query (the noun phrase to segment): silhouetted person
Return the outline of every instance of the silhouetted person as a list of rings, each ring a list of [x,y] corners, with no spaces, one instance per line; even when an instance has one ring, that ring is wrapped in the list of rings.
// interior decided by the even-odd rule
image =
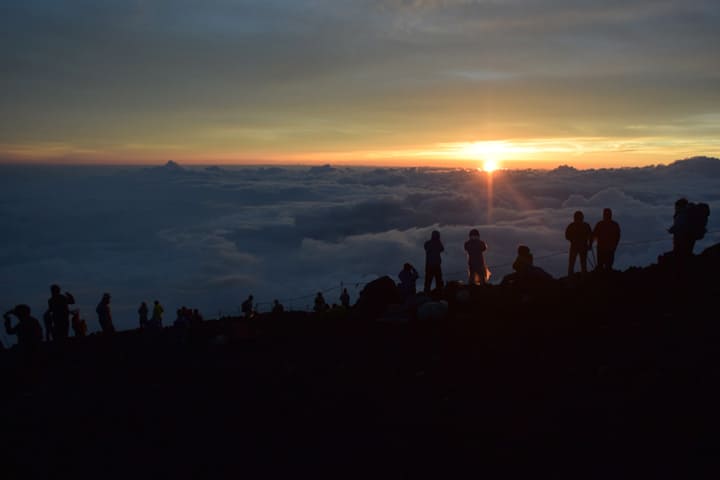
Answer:
[[[675,255],[680,258],[684,258],[692,256],[696,238],[693,234],[690,216],[689,201],[685,198],[680,198],[675,203],[675,209],[673,219],[673,224],[668,231],[673,235],[673,251]]]
[[[152,315],[149,325],[155,328],[162,328],[162,324],[164,309],[157,299],[154,303]]]
[[[74,304],[75,300],[69,292],[62,293],[59,285],[54,284],[50,286],[51,296],[48,300],[48,307],[50,311],[52,322],[52,328],[53,338],[56,340],[67,338],[69,334],[70,320],[70,316],[69,305]]]
[[[145,301],[143,301],[140,306],[138,310],[139,320],[139,328],[144,328],[148,326],[148,317],[149,309]]]
[[[420,275],[411,263],[405,263],[402,270],[399,272],[398,277],[400,281],[398,287],[401,295],[403,299],[408,299],[416,294],[416,282]]]
[[[480,239],[479,231],[473,228],[469,233],[469,239],[465,242],[464,247],[467,254],[468,262],[468,285],[485,285],[489,277],[489,272],[486,265],[484,257],[484,253],[487,249],[486,243]]]
[[[541,268],[534,265],[534,259],[529,247],[525,245],[519,245],[517,251],[517,256],[512,265],[514,272],[503,277],[501,284],[504,285],[513,284],[526,286],[553,279],[551,275]]]
[[[111,297],[109,293],[105,293],[96,307],[96,311],[98,318],[103,334],[109,335],[114,333],[115,331],[112,319],[110,304]]]
[[[344,288],[340,296],[341,305],[345,308],[350,308],[350,297],[346,287]]]
[[[322,294],[322,292],[318,292],[314,300],[314,311],[318,313],[324,312],[329,309],[329,307],[324,298]]]
[[[592,239],[597,242],[597,262],[596,269],[603,271],[611,271],[612,269],[615,257],[615,252],[619,243],[621,234],[620,226],[616,221],[612,220],[612,210],[606,207],[603,211],[603,219],[597,223],[593,231]]]
[[[249,318],[252,316],[253,312],[253,302],[254,298],[253,295],[249,295],[249,297],[241,304],[241,308],[243,315],[244,313],[245,318]]]
[[[71,325],[74,333],[75,337],[85,337],[87,332],[87,325],[85,320],[80,318],[79,310],[78,309],[72,311]]]
[[[576,260],[579,256],[580,262],[580,268],[582,273],[587,273],[587,254],[591,244],[592,236],[592,230],[589,224],[584,221],[584,214],[580,211],[574,212],[574,221],[567,226],[565,234],[566,239],[570,242],[568,270],[568,277],[573,274]]]
[[[279,314],[284,312],[284,307],[276,298],[273,303],[272,311],[270,311],[274,314]]]
[[[433,280],[438,291],[442,290],[443,284],[441,262],[441,253],[445,250],[440,238],[440,232],[436,230],[432,231],[430,240],[425,242],[424,247],[426,254],[425,270],[424,289],[425,293],[431,292],[431,287]]]
[[[18,346],[22,348],[29,348],[37,346],[42,342],[43,338],[42,328],[39,321],[31,316],[31,310],[29,305],[21,304],[16,306],[11,310],[3,314],[5,329],[8,335],[16,335],[18,339]],[[12,327],[11,315],[18,317],[18,324]]]

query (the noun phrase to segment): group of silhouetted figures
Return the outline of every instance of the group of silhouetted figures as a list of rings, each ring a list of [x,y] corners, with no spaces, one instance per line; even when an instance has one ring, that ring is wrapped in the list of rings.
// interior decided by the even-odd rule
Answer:
[[[597,245],[597,258],[594,270],[604,272],[612,271],[616,252],[621,236],[620,226],[612,217],[612,209],[604,208],[601,220],[593,228],[586,222],[582,211],[576,211],[565,231],[565,238],[569,243],[568,276],[573,275],[578,259],[581,274],[588,272],[588,255],[593,253],[593,244]],[[682,261],[692,256],[695,242],[704,237],[710,212],[707,203],[693,203],[683,198],[676,200],[672,226],[667,231],[673,235],[673,249],[670,253],[676,261]],[[47,309],[43,316],[46,341],[61,341],[69,336],[71,326],[76,337],[84,337],[87,333],[87,323],[79,316],[79,309],[71,310],[70,306],[75,304],[75,297],[68,292],[62,293],[60,285],[52,285]],[[43,330],[39,321],[32,316],[29,305],[20,304],[4,314],[6,333],[17,336],[18,345],[31,345],[43,342]],[[545,270],[534,265],[533,255],[526,244],[517,247],[517,256],[512,265],[513,272],[503,278],[501,285],[530,285],[554,279]],[[468,285],[486,285],[491,274],[484,257],[489,245],[480,238],[480,232],[473,227],[464,246],[467,257]],[[434,281],[436,293],[443,289],[442,254],[445,250],[439,231],[433,230],[430,239],[424,243],[425,259],[424,293],[430,293]],[[152,313],[143,301],[138,310],[140,329],[161,329],[164,310],[159,301],[155,300]],[[419,274],[413,265],[405,263],[398,275],[400,294],[406,299],[415,295]],[[111,295],[105,292],[96,308],[99,324],[104,335],[115,333],[110,305]],[[318,292],[314,300],[313,312],[320,313],[339,308],[350,308],[350,295],[345,287],[340,296],[340,305],[327,303],[322,292]],[[182,306],[177,312],[175,326],[188,327],[203,321],[200,311]],[[251,294],[241,305],[244,318],[253,318],[257,315]],[[277,300],[273,301],[272,313],[282,313],[285,307]],[[13,326],[11,316],[17,317],[17,323]]]
[[[80,309],[71,309],[71,305],[76,305],[75,297],[71,293],[62,291],[59,285],[55,284],[50,286],[51,295],[48,301],[48,307],[43,315],[44,331],[39,321],[31,315],[31,308],[25,304],[17,305],[3,315],[7,334],[17,336],[18,345],[35,345],[43,341],[50,342],[54,341],[61,342],[69,337],[71,326],[75,337],[86,337],[88,328],[86,321],[80,317]],[[147,303],[143,301],[137,311],[139,318],[139,329],[160,330],[163,326],[163,316],[164,310],[159,301],[155,300],[151,313],[148,307]],[[107,336],[115,333],[111,307],[111,297],[110,293],[104,293],[96,307],[96,312],[102,335]],[[177,318],[173,325],[180,327],[193,327],[204,320],[198,309],[191,309],[184,306],[177,310]],[[11,316],[17,317],[17,324],[13,326]]]

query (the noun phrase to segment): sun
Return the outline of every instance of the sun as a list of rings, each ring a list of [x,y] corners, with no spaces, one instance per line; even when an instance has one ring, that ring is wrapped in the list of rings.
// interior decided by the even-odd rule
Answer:
[[[499,168],[499,162],[496,160],[490,159],[486,159],[483,163],[482,170],[486,172],[491,173]]]
[[[491,172],[500,168],[500,161],[509,153],[509,147],[506,142],[498,141],[479,141],[477,142],[471,142],[459,145],[455,154],[459,157],[482,161],[482,170],[486,172]]]

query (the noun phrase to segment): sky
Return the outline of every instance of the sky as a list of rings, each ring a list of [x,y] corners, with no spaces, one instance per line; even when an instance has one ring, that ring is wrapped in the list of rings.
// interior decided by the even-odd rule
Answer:
[[[437,228],[445,245],[442,267],[446,280],[466,280],[466,257],[463,246],[471,228],[477,228],[489,248],[485,255],[492,274],[489,282],[495,286],[510,272],[518,244],[529,245],[537,264],[557,278],[566,275],[568,245],[563,233],[578,209],[592,226],[601,219],[603,208],[610,207],[623,232],[614,267],[620,270],[656,264],[658,255],[671,249],[672,240],[667,231],[672,222],[674,201],[681,197],[710,204],[708,235],[696,245],[696,253],[720,241],[720,159],[696,158],[662,166],[610,169],[557,169],[500,170],[490,174],[475,169],[336,167],[190,167],[172,163],[164,166],[0,166],[0,217],[4,229],[0,241],[0,308],[3,312],[22,302],[28,304],[37,318],[42,318],[53,282],[74,295],[91,332],[99,330],[95,307],[105,291],[111,293],[115,326],[120,329],[136,328],[139,302],[158,299],[166,310],[165,324],[171,324],[179,307],[199,308],[207,318],[239,313],[240,303],[252,293],[260,311],[269,311],[272,300],[279,299],[288,309],[310,310],[315,293],[322,290],[328,303],[339,302],[340,286],[348,288],[353,304],[366,283],[386,274],[396,281],[405,261],[414,264],[422,276],[424,267],[423,244]],[[0,331],[0,341],[13,342]]]
[[[553,168],[559,165],[587,168],[657,165],[699,155],[720,156],[720,4],[715,0],[303,0],[154,0],[4,0],[0,5],[0,162],[16,164],[162,164],[170,158],[184,165],[277,164],[479,167],[490,161],[509,168]]]

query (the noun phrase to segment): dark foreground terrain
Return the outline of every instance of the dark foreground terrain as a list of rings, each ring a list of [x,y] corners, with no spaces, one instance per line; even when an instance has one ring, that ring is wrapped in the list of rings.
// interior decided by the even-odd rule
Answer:
[[[420,478],[720,478],[719,326],[718,317],[720,246],[715,246],[683,267],[673,264],[560,280],[536,289],[452,286],[444,294],[450,309],[444,320],[377,321],[386,300],[376,297],[346,313],[322,316],[297,312],[277,316],[261,315],[254,324],[240,319],[212,320],[189,332],[170,327],[160,332],[125,331],[110,338],[95,336],[46,345],[32,356],[9,350],[0,355],[2,382],[2,473],[5,479],[27,474],[39,478],[73,478],[80,474],[104,478],[245,477]]]

